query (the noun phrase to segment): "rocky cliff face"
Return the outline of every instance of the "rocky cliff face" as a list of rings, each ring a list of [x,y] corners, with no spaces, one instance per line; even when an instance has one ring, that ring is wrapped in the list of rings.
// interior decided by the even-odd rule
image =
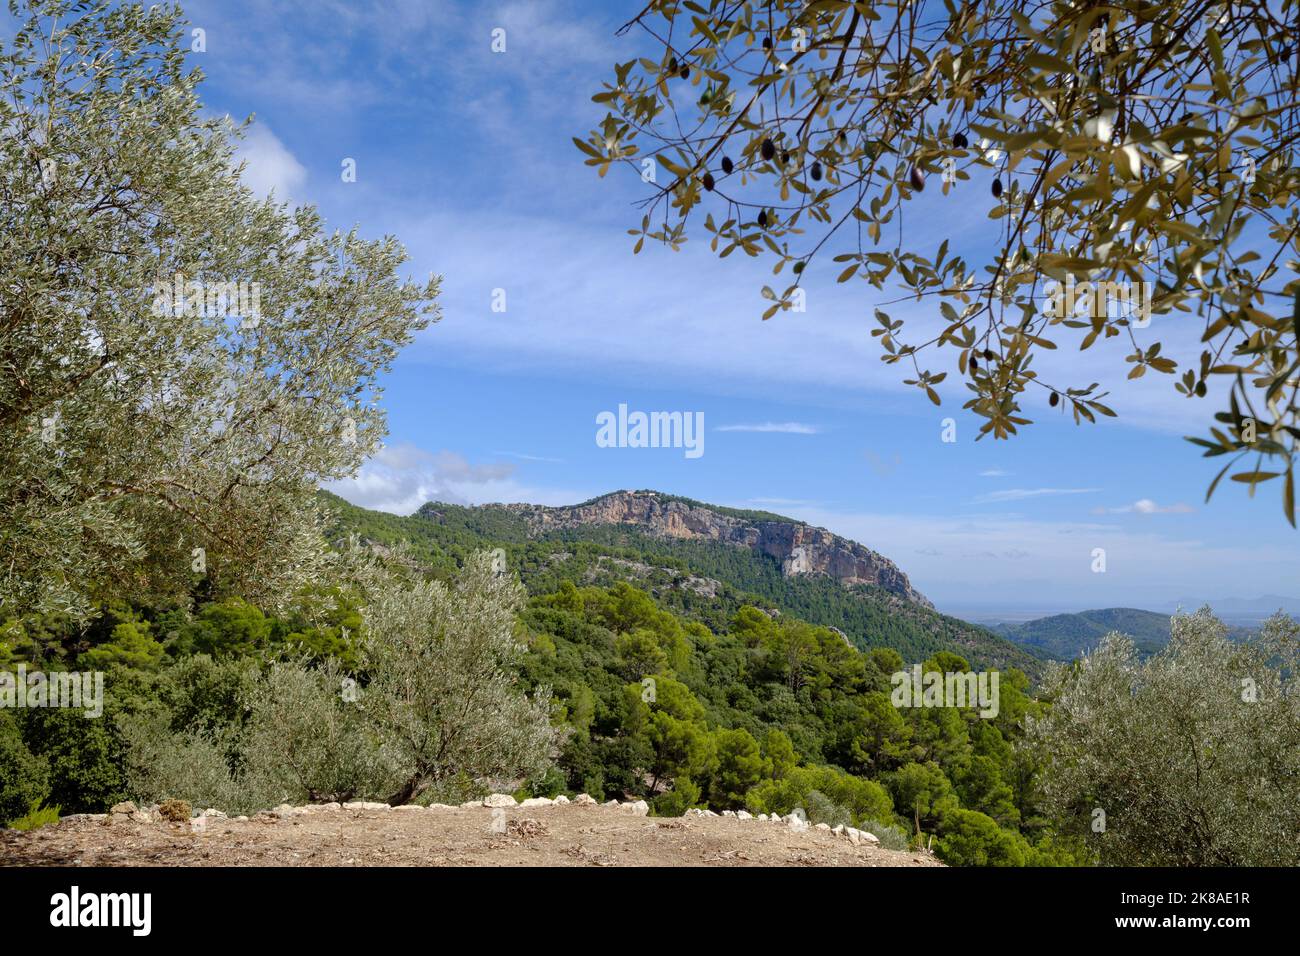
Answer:
[[[930,609],[934,605],[912,587],[906,575],[890,560],[860,544],[800,522],[776,520],[752,520],[724,514],[709,507],[666,497],[654,492],[619,491],[581,505],[562,507],[523,505],[505,506],[526,520],[533,536],[580,526],[605,524],[632,525],[660,537],[715,541],[766,553],[779,561],[784,575],[825,574],[847,585],[872,584]]]

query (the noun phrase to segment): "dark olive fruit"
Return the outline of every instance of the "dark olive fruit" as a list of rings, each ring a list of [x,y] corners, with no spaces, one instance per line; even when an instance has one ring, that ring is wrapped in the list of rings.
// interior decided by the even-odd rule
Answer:
[[[794,264],[793,269],[794,274],[800,274],[804,269],[805,264],[803,261],[799,261]]]
[[[994,353],[989,349],[985,349],[983,353],[983,357],[988,361],[994,361]]]
[[[678,63],[675,57],[671,58],[668,64],[668,73],[678,73]]]
[[[822,177],[822,168],[819,162],[814,162],[810,171],[811,176],[814,181],[820,181]]]
[[[684,80],[689,78],[690,70],[689,66],[685,65],[682,65],[679,72],[680,77]]]
[[[923,191],[925,184],[925,179],[924,175],[918,166],[914,165],[910,168],[909,176],[909,180],[912,187],[918,191]]]
[[[762,46],[764,50],[771,50],[773,46],[773,42],[770,36],[763,37]]]
[[[734,168],[734,165],[732,161],[729,157],[724,156],[721,161],[721,168],[725,174],[731,174]]]
[[[1060,400],[1059,395],[1054,392],[1050,394],[1049,400],[1049,404],[1053,407],[1057,406]]]
[[[972,355],[969,360],[969,368],[973,371],[978,369],[978,361],[976,357]]]
[[[788,151],[782,151],[780,158],[780,161],[782,165],[788,164],[790,157]]]
[[[838,138],[841,144],[847,144],[847,135],[842,129],[839,134]]]
[[[760,149],[761,156],[765,160],[771,160],[775,154],[775,147],[770,139],[764,139],[761,144]]]
[[[1195,390],[1195,394],[1199,397],[1204,397],[1207,392],[1206,382],[1202,381],[1197,383]]]
[[[1002,196],[1003,188],[1000,179],[996,178],[995,179],[992,184],[992,194],[996,199]]]
[[[968,140],[964,133],[959,132],[953,135],[953,146],[956,148],[963,149],[968,147]]]
[[[715,184],[714,178],[711,173],[705,172],[702,178],[702,182],[706,191],[712,191]]]
[[[760,210],[757,219],[758,225],[763,228],[767,228],[768,220],[766,210]]]

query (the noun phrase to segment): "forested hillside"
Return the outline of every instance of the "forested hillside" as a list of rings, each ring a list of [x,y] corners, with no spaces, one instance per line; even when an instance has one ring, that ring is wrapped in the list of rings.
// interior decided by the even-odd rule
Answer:
[[[438,573],[449,574],[474,550],[502,547],[509,568],[518,572],[532,594],[554,591],[565,579],[581,585],[626,579],[649,589],[658,600],[712,626],[719,626],[746,604],[756,604],[839,630],[858,648],[889,647],[909,661],[919,661],[939,651],[956,652],[978,667],[1016,667],[1035,678],[1041,674],[1042,662],[1025,650],[986,629],[942,614],[873,585],[846,586],[826,575],[784,576],[779,562],[769,556],[724,543],[664,538],[637,526],[604,524],[564,528],[533,536],[524,516],[503,506],[464,507],[430,502],[409,518],[371,511],[326,494],[324,498],[336,518],[330,532],[337,541],[351,535],[388,547],[408,543],[414,560]],[[724,514],[791,522],[787,517],[706,507]],[[709,579],[703,588],[692,579]]]

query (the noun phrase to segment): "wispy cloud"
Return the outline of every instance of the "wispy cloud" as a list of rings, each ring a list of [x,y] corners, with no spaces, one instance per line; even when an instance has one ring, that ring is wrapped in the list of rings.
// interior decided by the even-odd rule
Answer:
[[[982,471],[978,474],[981,477],[995,478],[1000,477],[1009,477],[1012,473],[1002,469],[994,468]]]
[[[1093,493],[1100,491],[1100,488],[1039,488],[1035,489],[1005,489],[981,495],[975,499],[976,503],[998,503],[1042,497]]]
[[[526,461],[552,463],[563,463],[563,459],[557,458],[505,451],[499,451],[493,453],[506,457],[510,457]]]
[[[718,426],[715,430],[722,432],[784,433],[789,434],[817,434],[820,430],[818,426],[797,422],[767,422],[758,424],[734,424]]]
[[[1146,515],[1159,514],[1183,514],[1195,511],[1191,506],[1181,502],[1165,506],[1161,506],[1151,499],[1143,498],[1132,503],[1112,508],[1100,507],[1093,509],[1093,514],[1118,514],[1133,513]]]

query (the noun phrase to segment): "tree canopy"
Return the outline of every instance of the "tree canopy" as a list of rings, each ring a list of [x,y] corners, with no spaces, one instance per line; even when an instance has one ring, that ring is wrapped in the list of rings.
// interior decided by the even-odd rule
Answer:
[[[766,319],[800,304],[808,264],[831,257],[842,281],[863,280],[876,289],[873,330],[887,363],[905,368],[905,382],[940,404],[937,387],[954,369],[970,394],[964,407],[984,419],[979,437],[1010,438],[1044,406],[1072,414],[1077,424],[1115,415],[1098,383],[1047,380],[1034,365],[1044,350],[1104,346],[1129,379],[1160,373],[1190,400],[1212,396],[1221,406],[1196,442],[1208,457],[1230,456],[1206,496],[1226,473],[1249,486],[1280,478],[1285,516],[1295,525],[1293,465],[1300,445],[1300,380],[1295,141],[1300,50],[1293,34],[1295,0],[1216,3],[1206,0],[1009,3],[819,0],[652,0],[620,32],[640,31],[651,51],[621,63],[593,99],[610,110],[596,129],[574,141],[603,177],[615,164],[631,165],[647,184],[646,213],[632,230],[638,252],[648,239],[677,249],[701,227],[718,255],[768,256],[786,281],[764,289]],[[927,187],[959,206],[917,204],[928,211],[987,207],[988,228],[921,248],[909,207]],[[920,303],[907,320],[895,315],[892,303]]]
[[[65,610],[84,616],[97,597],[169,599],[198,585],[275,604],[316,572],[324,550],[315,524],[313,495],[320,481],[352,474],[385,432],[377,379],[412,335],[435,316],[436,279],[420,285],[398,277],[405,254],[395,239],[326,232],[315,210],[257,198],[241,184],[235,149],[241,126],[201,115],[198,71],[187,69],[180,11],[175,7],[15,0],[9,7],[20,26],[0,53],[0,374],[0,598],[6,613]]]

